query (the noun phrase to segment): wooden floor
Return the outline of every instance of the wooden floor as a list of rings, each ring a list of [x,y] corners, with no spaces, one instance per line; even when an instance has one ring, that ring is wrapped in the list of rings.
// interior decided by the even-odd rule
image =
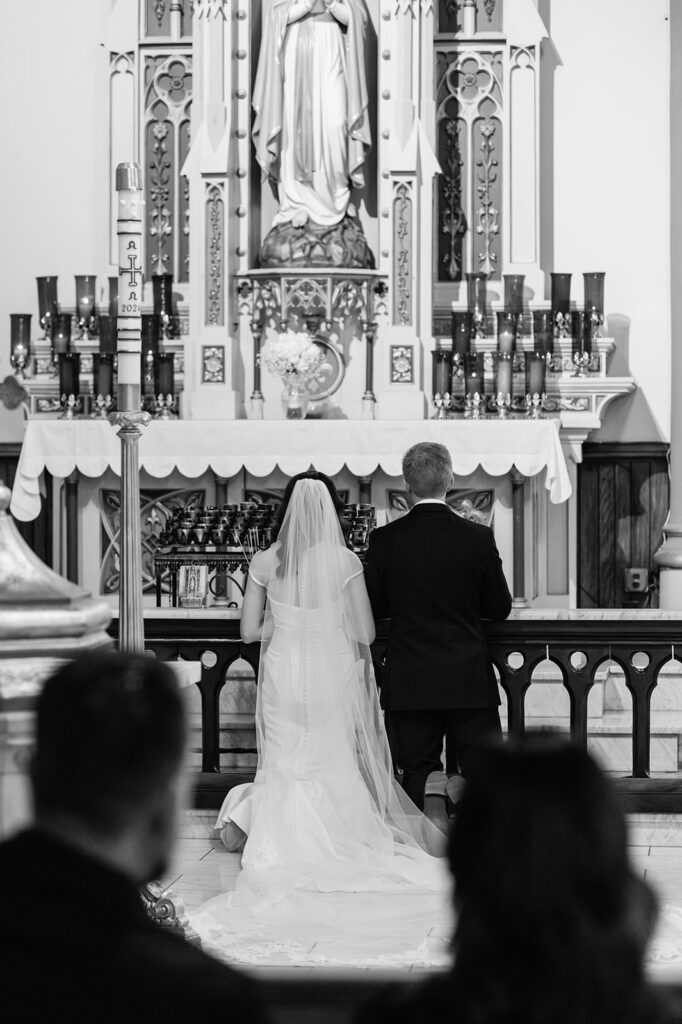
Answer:
[[[213,833],[214,812],[190,811],[186,815],[172,868],[164,882],[183,902],[185,909],[190,912],[212,897],[232,889],[239,871],[240,855],[228,853]],[[672,815],[637,814],[629,816],[630,848],[633,865],[654,888],[661,903],[682,908],[682,816]],[[664,965],[654,964],[650,973],[661,980],[682,982],[682,954],[679,960]],[[267,972],[275,969],[249,967],[250,971]],[[357,969],[330,968],[329,970],[357,972]],[[402,967],[402,971],[419,971],[419,968]],[[288,969],[300,972],[308,969],[297,967]]]

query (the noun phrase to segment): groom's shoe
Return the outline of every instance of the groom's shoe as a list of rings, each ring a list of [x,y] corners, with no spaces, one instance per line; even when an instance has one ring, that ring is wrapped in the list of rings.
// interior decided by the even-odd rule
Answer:
[[[445,786],[446,808],[448,818],[454,817],[457,812],[457,806],[461,798],[465,785],[465,780],[460,774],[454,774],[448,778]]]
[[[224,845],[229,852],[240,852],[246,844],[247,834],[232,821],[228,821],[222,828],[220,833],[221,839]]]

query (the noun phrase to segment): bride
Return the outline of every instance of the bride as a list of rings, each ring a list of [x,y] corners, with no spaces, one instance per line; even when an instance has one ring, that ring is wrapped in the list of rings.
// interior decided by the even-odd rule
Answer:
[[[261,642],[256,713],[258,764],[254,782],[231,789],[215,823],[229,849],[243,841],[242,868],[233,893],[215,898],[200,908],[191,921],[207,946],[220,956],[247,962],[351,963],[444,962],[440,933],[445,937],[451,924],[443,919],[447,876],[442,855],[445,838],[412,803],[395,781],[370,656],[374,625],[359,558],[346,547],[340,520],[343,505],[330,479],[313,471],[293,478],[286,489],[280,512],[281,527],[271,547],[253,556],[240,620],[242,639]]]

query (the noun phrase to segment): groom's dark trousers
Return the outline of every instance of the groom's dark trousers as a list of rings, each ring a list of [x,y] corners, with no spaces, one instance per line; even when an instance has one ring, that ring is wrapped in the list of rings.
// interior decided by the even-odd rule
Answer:
[[[382,704],[389,714],[396,766],[402,768],[404,789],[419,808],[423,807],[425,781],[431,771],[440,770],[444,734],[455,744],[460,771],[465,778],[483,743],[501,732],[498,709],[499,699],[497,684],[483,634],[482,619],[505,620],[511,609],[511,597],[491,528],[462,519],[443,502],[420,502],[404,517],[371,532],[366,565],[366,582],[375,619],[390,618],[386,663],[382,672]]]

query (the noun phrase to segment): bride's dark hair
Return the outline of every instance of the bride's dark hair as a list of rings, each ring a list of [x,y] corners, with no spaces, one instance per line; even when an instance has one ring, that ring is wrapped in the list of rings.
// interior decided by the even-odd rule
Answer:
[[[341,499],[333,482],[328,476],[313,469],[310,469],[291,478],[286,486],[276,518],[272,534],[272,541],[276,541],[289,505],[294,488],[300,480],[310,479],[321,481],[328,490],[336,512],[340,516],[344,509],[344,503]]]

